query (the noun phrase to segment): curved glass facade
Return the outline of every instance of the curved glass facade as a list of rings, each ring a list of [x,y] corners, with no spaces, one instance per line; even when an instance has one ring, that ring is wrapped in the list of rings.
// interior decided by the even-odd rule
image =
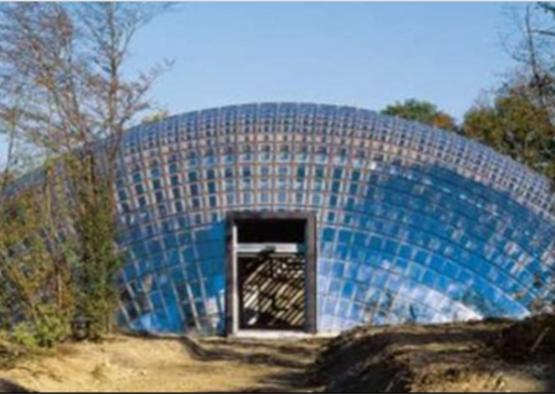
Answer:
[[[496,316],[522,317],[528,314],[535,297],[550,295],[547,283],[555,271],[555,219],[547,211],[554,198],[546,179],[486,147],[449,132],[356,108],[311,104],[269,103],[226,107],[173,116],[159,122],[138,127],[126,133],[118,165],[117,197],[121,232],[119,243],[129,259],[117,278],[121,293],[119,324],[138,330],[181,332],[195,330],[205,333],[223,333],[225,321],[225,218],[228,211],[308,211],[317,213],[317,331],[338,331],[360,324],[428,323]]]

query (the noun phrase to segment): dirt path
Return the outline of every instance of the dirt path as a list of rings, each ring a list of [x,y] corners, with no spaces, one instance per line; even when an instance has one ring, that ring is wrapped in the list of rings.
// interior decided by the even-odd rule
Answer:
[[[322,340],[299,341],[256,341],[237,340],[229,341],[223,338],[196,341],[188,339],[150,339],[116,336],[101,344],[83,343],[64,344],[58,347],[52,355],[19,362],[16,368],[0,371],[0,378],[17,383],[31,390],[44,391],[198,391],[305,391],[315,389],[306,385],[305,373],[307,366],[311,365]]]

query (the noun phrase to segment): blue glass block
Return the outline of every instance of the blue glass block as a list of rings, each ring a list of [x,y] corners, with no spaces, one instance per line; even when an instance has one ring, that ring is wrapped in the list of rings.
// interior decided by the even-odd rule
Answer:
[[[336,300],[331,298],[326,297],[324,300],[324,306],[323,311],[325,314],[335,316]]]
[[[335,234],[335,230],[331,228],[327,227],[323,230],[322,240],[325,242],[333,242]]]
[[[337,316],[343,320],[345,320],[348,318],[350,310],[350,302],[344,300],[340,300],[338,307],[338,314]]]
[[[352,232],[351,232],[347,230],[341,230],[339,231],[338,242],[349,244],[351,242]]]
[[[345,282],[343,286],[343,289],[340,297],[350,299],[353,295],[355,287],[353,283],[351,282]]]

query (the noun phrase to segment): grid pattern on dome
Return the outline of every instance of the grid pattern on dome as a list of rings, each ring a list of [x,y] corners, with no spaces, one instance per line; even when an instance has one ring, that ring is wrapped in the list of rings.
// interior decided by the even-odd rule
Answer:
[[[127,132],[118,164],[117,198],[121,232],[119,243],[128,253],[128,261],[118,278],[121,294],[120,323],[132,328],[159,331],[183,331],[222,332],[224,320],[224,218],[229,210],[309,210],[317,213],[318,237],[317,325],[319,330],[341,330],[363,323],[439,322],[488,316],[524,316],[533,300],[549,290],[542,284],[553,275],[555,264],[554,248],[555,222],[547,210],[554,199],[544,178],[483,146],[447,132],[360,109],[312,104],[269,103],[227,107],[183,114]]]

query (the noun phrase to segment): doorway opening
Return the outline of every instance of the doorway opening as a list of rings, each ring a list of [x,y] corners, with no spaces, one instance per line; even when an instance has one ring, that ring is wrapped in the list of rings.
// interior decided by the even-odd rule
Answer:
[[[228,335],[234,335],[243,330],[262,330],[316,332],[316,226],[315,215],[311,213],[289,212],[250,212],[242,211],[229,213],[227,219],[226,321],[226,331]]]

